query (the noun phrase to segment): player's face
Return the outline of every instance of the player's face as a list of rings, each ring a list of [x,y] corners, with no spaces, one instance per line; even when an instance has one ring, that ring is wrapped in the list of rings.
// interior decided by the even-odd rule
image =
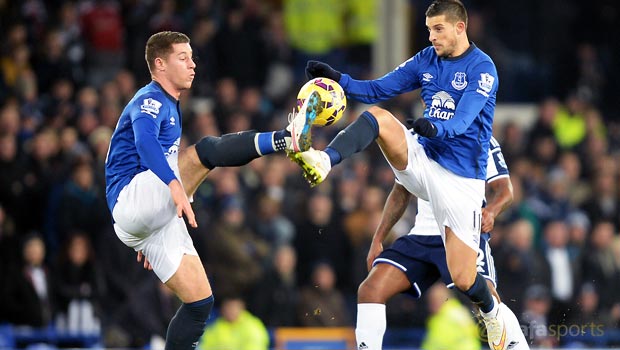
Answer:
[[[166,77],[174,86],[178,90],[185,90],[191,88],[192,83],[194,78],[196,65],[192,57],[192,50],[189,43],[178,43],[173,45],[173,52],[168,57],[165,63],[166,65]]]
[[[443,57],[452,57],[457,47],[457,29],[456,25],[447,21],[445,15],[439,15],[441,16],[427,17],[426,20],[426,25],[429,32],[429,40],[433,46],[438,56]]]

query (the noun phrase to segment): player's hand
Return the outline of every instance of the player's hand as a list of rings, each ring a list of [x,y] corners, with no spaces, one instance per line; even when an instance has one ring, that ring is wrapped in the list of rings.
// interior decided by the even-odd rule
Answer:
[[[371,246],[370,246],[366,261],[367,263],[367,268],[369,272],[371,271],[374,260],[381,254],[383,250],[383,246],[381,242],[372,241]]]
[[[173,201],[177,209],[177,216],[180,218],[185,214],[191,227],[196,228],[197,224],[193,210],[190,204],[187,196],[180,182],[175,178],[169,185],[170,190]]]
[[[325,63],[313,60],[307,62],[305,71],[306,77],[310,80],[319,77],[325,77],[334,80],[335,82],[339,82],[341,77],[341,73],[333,69],[332,67]]]
[[[482,223],[481,232],[483,233],[487,233],[492,231],[494,227],[495,214],[491,211],[485,209],[487,208],[482,208]]]
[[[153,270],[153,268],[152,266],[146,257],[146,256],[143,255],[142,251],[138,251],[137,254],[137,262],[141,262],[144,258],[144,262],[143,265],[145,269],[149,270]]]
[[[425,118],[421,118],[416,120],[413,124],[413,128],[414,130],[418,135],[431,138],[436,136],[438,131],[434,124],[432,122]]]

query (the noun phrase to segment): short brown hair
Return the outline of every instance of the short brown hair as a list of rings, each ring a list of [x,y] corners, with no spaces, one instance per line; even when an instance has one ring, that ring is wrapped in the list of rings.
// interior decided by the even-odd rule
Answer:
[[[468,19],[467,12],[462,2],[458,0],[435,0],[427,9],[426,14],[425,12],[426,17],[434,17],[442,15],[445,15],[447,20],[452,23],[455,23],[459,21],[463,21],[467,27]]]
[[[174,51],[171,45],[179,43],[189,43],[190,41],[188,36],[180,32],[164,31],[153,34],[147,41],[145,51],[145,59],[149,68],[149,71],[153,71],[154,62],[157,57],[164,58]]]

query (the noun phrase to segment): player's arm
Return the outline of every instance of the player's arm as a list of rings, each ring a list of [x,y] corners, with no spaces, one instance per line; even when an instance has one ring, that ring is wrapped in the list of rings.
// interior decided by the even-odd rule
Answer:
[[[372,267],[373,260],[383,251],[383,242],[393,227],[403,215],[413,195],[405,189],[401,184],[395,183],[386,201],[380,222],[374,234],[367,258],[367,265],[369,272]]]
[[[488,199],[486,207],[482,211],[482,232],[491,232],[494,226],[495,218],[505,210],[513,202],[513,188],[510,177],[500,177],[489,183],[487,186]]]
[[[385,100],[420,87],[420,85],[417,77],[420,58],[420,52],[417,55],[404,62],[391,72],[378,79],[372,80],[359,80],[353,79],[350,75],[341,73],[337,71],[325,63],[316,61],[309,61],[305,71],[308,78],[319,77],[327,77],[337,81],[343,88],[346,94],[347,98],[370,104]]]
[[[132,126],[134,132],[136,148],[142,162],[157,176],[166,184],[169,186],[172,198],[177,208],[177,214],[179,218],[185,213],[189,223],[193,227],[197,227],[195,216],[184,190],[181,184],[170,167],[162,151],[161,145],[157,137],[159,130],[159,126],[154,119],[147,116],[133,119]]]
[[[371,104],[386,100],[399,95],[416,89],[420,87],[417,78],[416,65],[412,58],[384,76],[374,80],[357,80],[346,74],[342,74],[340,84],[346,93],[347,98],[359,101],[364,103]]]

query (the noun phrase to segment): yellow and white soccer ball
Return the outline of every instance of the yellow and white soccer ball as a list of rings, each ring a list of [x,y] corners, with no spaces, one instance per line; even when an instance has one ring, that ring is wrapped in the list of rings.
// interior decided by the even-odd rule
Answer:
[[[308,81],[300,90],[297,96],[297,110],[299,111],[305,100],[313,91],[317,91],[319,93],[322,104],[322,110],[316,118],[313,125],[320,126],[328,126],[333,124],[339,120],[343,115],[347,104],[345,93],[341,86],[333,80],[323,77],[319,77]]]

